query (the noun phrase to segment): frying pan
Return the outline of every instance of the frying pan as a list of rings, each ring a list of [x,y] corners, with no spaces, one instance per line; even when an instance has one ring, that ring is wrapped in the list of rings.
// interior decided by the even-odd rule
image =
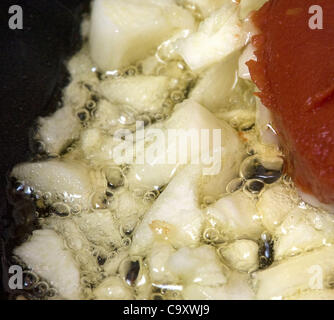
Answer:
[[[66,59],[81,47],[80,29],[81,15],[89,9],[89,0],[0,0],[0,41],[1,45],[0,54],[0,163],[1,174],[0,217],[0,274],[1,278],[0,293],[0,299],[13,299],[19,292],[8,289],[8,270],[10,263],[10,257],[13,247],[21,243],[32,230],[38,227],[34,217],[34,204],[28,199],[19,198],[8,190],[8,173],[15,164],[29,160],[36,147],[31,138],[34,122],[38,116],[44,116],[53,112],[61,106],[61,96],[62,88],[70,81],[65,65]],[[23,29],[11,30],[7,22],[11,16],[8,11],[11,5],[18,5],[22,7],[23,13]]]

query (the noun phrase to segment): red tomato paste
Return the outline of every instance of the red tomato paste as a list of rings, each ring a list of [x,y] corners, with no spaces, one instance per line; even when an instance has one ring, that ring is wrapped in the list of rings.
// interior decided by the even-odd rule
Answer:
[[[274,118],[274,124],[279,134],[282,147],[286,155],[288,166],[287,170],[294,180],[297,186],[305,192],[313,194],[321,201],[325,203],[334,203],[334,2],[330,0],[270,0],[261,9],[252,15],[253,22],[259,30],[259,34],[253,37],[252,41],[256,48],[257,61],[252,60],[247,63],[249,67],[252,79],[260,90],[257,94],[265,106],[271,110]],[[315,5],[321,6],[322,11],[313,11],[309,9]],[[314,29],[314,23],[321,27],[320,19],[322,19],[322,29]],[[314,13],[319,18],[315,22]]]

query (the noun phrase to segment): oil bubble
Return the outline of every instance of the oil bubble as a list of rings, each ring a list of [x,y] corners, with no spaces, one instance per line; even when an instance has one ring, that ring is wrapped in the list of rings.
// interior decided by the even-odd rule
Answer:
[[[245,192],[250,195],[260,195],[262,191],[263,191],[265,186],[263,181],[258,179],[250,179],[252,180],[247,180],[243,188],[244,192]]]
[[[84,109],[80,109],[77,113],[77,116],[82,123],[84,123],[88,121],[89,121],[90,117],[90,114],[88,110]]]
[[[283,159],[280,157],[270,157],[255,155],[247,158],[243,161],[240,167],[240,176],[245,179],[258,179],[262,181],[267,184],[271,184],[277,181],[281,177],[283,164]]]
[[[107,181],[107,185],[109,189],[113,190],[118,188],[124,185],[124,177],[122,172],[120,168],[115,166],[107,166],[102,168],[102,173],[104,174],[105,178]]]
[[[103,265],[104,265],[107,259],[105,256],[103,256],[99,255],[97,258],[98,265],[102,266]]]
[[[55,214],[61,217],[64,217],[69,216],[69,215],[71,211],[70,207],[64,203],[60,202],[59,202],[52,204],[52,209]]]
[[[137,223],[129,222],[120,226],[120,233],[122,237],[129,237],[133,232],[135,228],[136,224]]]
[[[239,190],[243,187],[245,180],[242,178],[236,178],[229,182],[229,183],[226,187],[226,192],[231,194]]]
[[[205,242],[209,243],[213,243],[219,241],[220,237],[220,233],[216,229],[212,228],[207,228],[203,233],[203,238]]]
[[[38,282],[39,280],[39,278],[34,272],[30,271],[23,271],[23,287],[24,289],[29,290],[33,288]]]
[[[144,202],[152,202],[158,198],[160,193],[156,190],[151,190],[153,191],[149,191],[145,193],[143,198]]]
[[[122,239],[122,246],[125,247],[130,247],[132,240],[131,242],[131,238],[127,237],[126,237]]]
[[[46,295],[48,298],[52,298],[56,296],[57,294],[57,290],[54,288],[49,288],[46,293]]]
[[[153,115],[154,120],[157,122],[158,122],[162,121],[166,119],[166,115],[162,113],[157,113]]]
[[[141,257],[131,257],[133,258],[128,258],[122,261],[119,268],[119,272],[124,281],[130,286],[135,286],[138,280],[140,279],[141,275],[142,265],[142,261]]]
[[[45,192],[44,194],[43,192],[42,198],[44,201],[48,201],[51,200],[52,196],[53,195],[49,192]]]
[[[78,204],[73,204],[71,207],[71,214],[76,215],[78,215],[81,211],[82,209],[80,205]]]
[[[86,109],[90,111],[94,109],[96,109],[97,105],[96,101],[92,100],[88,100],[85,106]]]
[[[184,98],[184,93],[180,90],[176,90],[172,92],[170,96],[171,100],[176,104],[181,102],[183,101],[185,97]]]
[[[172,108],[174,104],[172,100],[171,99],[167,99],[163,102],[162,107],[168,109],[172,109]]]
[[[47,292],[49,289],[49,285],[45,281],[41,281],[36,284],[36,285],[33,289],[33,295],[39,298],[41,298],[45,297]]]
[[[139,69],[135,66],[130,66],[129,68],[124,71],[124,76],[134,76],[139,73],[138,70]]]
[[[106,195],[105,192],[105,190],[99,189],[92,194],[90,198],[91,208],[94,210],[103,209],[107,209],[109,204],[109,200]]]

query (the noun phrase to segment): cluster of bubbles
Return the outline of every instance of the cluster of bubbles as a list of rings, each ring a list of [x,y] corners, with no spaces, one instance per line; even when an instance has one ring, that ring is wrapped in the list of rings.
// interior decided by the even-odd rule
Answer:
[[[73,213],[81,211],[80,205],[76,205],[74,204],[70,206],[67,202],[66,195],[57,193],[53,194],[50,192],[43,192],[36,190],[32,187],[28,185],[23,182],[17,181],[13,181],[13,190],[17,195],[22,196],[34,202],[36,211],[35,212],[36,217],[42,219],[47,217],[53,214],[63,217],[69,216],[72,212]]]
[[[281,178],[283,170],[283,165],[284,161],[282,157],[278,156],[269,156],[257,154],[246,157],[241,165],[239,173],[239,177],[234,179],[228,184],[226,188],[226,192],[230,194],[235,192],[239,190],[243,190],[247,195],[253,198],[258,198],[265,189],[265,186],[272,184],[276,182]]]
[[[155,189],[151,191],[147,191],[144,195],[143,198],[144,202],[152,203],[153,202],[158,198],[161,192],[161,190],[159,189]]]
[[[83,107],[76,111],[77,116],[81,123],[84,128],[88,126],[89,121],[93,120],[95,118],[95,114],[96,112],[99,99],[99,96],[96,94],[91,94],[89,99]]]
[[[182,292],[181,288],[177,288],[176,286],[170,285],[164,285],[152,283],[152,292],[150,298],[152,300],[181,300],[183,299]]]
[[[98,72],[98,79],[101,81],[120,78],[132,77],[138,75],[142,73],[141,65],[139,64],[135,64],[137,65],[131,65],[118,70],[113,70],[105,72],[104,73]]]
[[[60,232],[66,240],[66,244],[69,250],[71,250],[74,257],[80,267],[81,277],[81,284],[84,296],[88,298],[92,298],[91,293],[94,288],[106,278],[103,268],[106,262],[114,258],[120,251],[129,249],[131,243],[134,226],[130,223],[129,225],[124,224],[120,225],[121,242],[117,249],[106,239],[102,239],[102,245],[90,241],[89,245],[79,249],[74,238],[71,243],[71,236],[65,234],[65,230]],[[129,169],[125,166],[121,166],[105,165],[99,168],[102,175],[105,180],[106,188],[99,188],[94,191],[89,198],[91,207],[88,210],[92,212],[107,209],[109,210],[114,209],[112,205],[121,189],[127,188],[126,172]],[[39,215],[41,223],[43,224],[43,219],[53,215],[62,218],[70,218],[78,216],[83,212],[82,208],[75,204],[68,204],[60,194],[56,196],[50,193],[38,194],[39,208]],[[134,261],[132,265],[129,261],[124,261],[118,273],[124,278],[126,283],[136,282],[137,277],[138,265],[142,266],[142,262]],[[151,191],[141,192],[138,198],[145,202],[151,202],[155,200],[163,190],[164,185]],[[33,190],[20,185],[18,188],[24,190],[29,194],[33,194]],[[129,263],[132,267],[127,272],[125,271]],[[97,267],[92,261],[91,256],[94,256]],[[85,235],[86,230],[82,230]],[[45,212],[42,216],[42,211]],[[130,286],[137,286],[133,284]]]
[[[107,121],[112,122],[111,128],[106,128],[101,124],[101,128],[107,133],[111,133],[119,129],[126,129],[132,132],[136,131],[136,122],[140,121],[144,122],[144,126],[148,126],[154,123],[163,121],[170,117],[176,104],[180,103],[187,98],[189,92],[196,82],[196,77],[181,60],[169,60],[162,63],[159,62],[152,72],[152,75],[163,75],[168,77],[173,84],[159,110],[150,112],[139,112],[130,106],[122,105],[119,109],[118,119]],[[98,84],[91,85],[81,82],[77,84],[88,93],[88,99],[84,106],[79,106],[75,108],[75,112],[83,128],[87,128],[93,125],[99,106],[99,102],[106,98],[100,95],[98,91]],[[112,79],[132,77],[142,74],[142,61],[121,70],[108,71],[102,74],[97,72],[99,80],[103,82],[108,79]]]
[[[112,259],[116,249],[112,244],[108,243],[108,239],[103,239],[103,246],[91,242],[83,247],[76,243],[76,239],[66,234],[65,230],[58,230],[65,238],[68,249],[72,251],[74,257],[80,267],[81,277],[81,283],[83,290],[83,294],[88,297],[93,288],[106,277],[103,271],[103,266],[106,261]],[[26,186],[22,183],[16,182],[14,187],[16,191],[30,197],[35,201],[36,207],[36,214],[39,218],[39,222],[43,225],[45,219],[53,215],[63,219],[79,216],[83,210],[79,205],[66,203],[64,195],[60,194],[53,194],[49,192],[43,193]],[[97,210],[109,209],[110,204],[113,200],[120,188],[127,187],[127,182],[125,176],[128,167],[108,166],[102,166],[100,170],[105,181],[106,188],[97,189],[90,197],[91,208],[87,209],[93,212]],[[39,279],[37,275],[31,271],[27,272],[26,290],[30,289],[28,299],[46,299],[51,296],[54,289],[50,287],[48,283]],[[132,223],[128,225],[121,225],[119,232],[121,236],[121,242],[117,250],[125,250],[130,247],[132,234],[134,227]],[[150,201],[159,194],[159,190],[154,190],[151,196],[148,192],[142,196],[142,200]],[[127,276],[127,282],[134,281],[136,277],[134,268]],[[95,257],[97,266],[92,261],[91,257]],[[122,270],[126,268],[124,263]]]
[[[27,267],[23,261],[14,255],[12,258],[15,264],[21,266],[23,273],[23,280],[22,284],[23,286],[21,294],[26,298],[33,300],[45,300],[55,298],[57,295],[57,290],[53,287],[47,281],[43,279],[39,276],[33,271]]]
[[[252,199],[257,200],[261,195],[267,186],[275,183],[281,181],[291,188],[292,186],[292,181],[287,175],[283,175],[283,167],[284,163],[283,158],[279,156],[260,154],[252,154],[243,160],[240,166],[239,177],[234,179],[227,185],[225,194],[232,194],[236,192],[243,192]],[[274,259],[274,241],[268,233],[264,232],[261,236],[258,242],[259,246],[259,250],[258,254],[259,260],[259,268],[263,269],[271,265]],[[215,227],[215,222],[208,222],[207,226],[204,230],[202,236],[202,241],[207,244],[217,247],[218,254],[220,254],[219,246],[225,245],[227,240],[222,231]],[[214,198],[208,197],[202,200],[206,202],[202,204],[206,207],[214,202]]]

